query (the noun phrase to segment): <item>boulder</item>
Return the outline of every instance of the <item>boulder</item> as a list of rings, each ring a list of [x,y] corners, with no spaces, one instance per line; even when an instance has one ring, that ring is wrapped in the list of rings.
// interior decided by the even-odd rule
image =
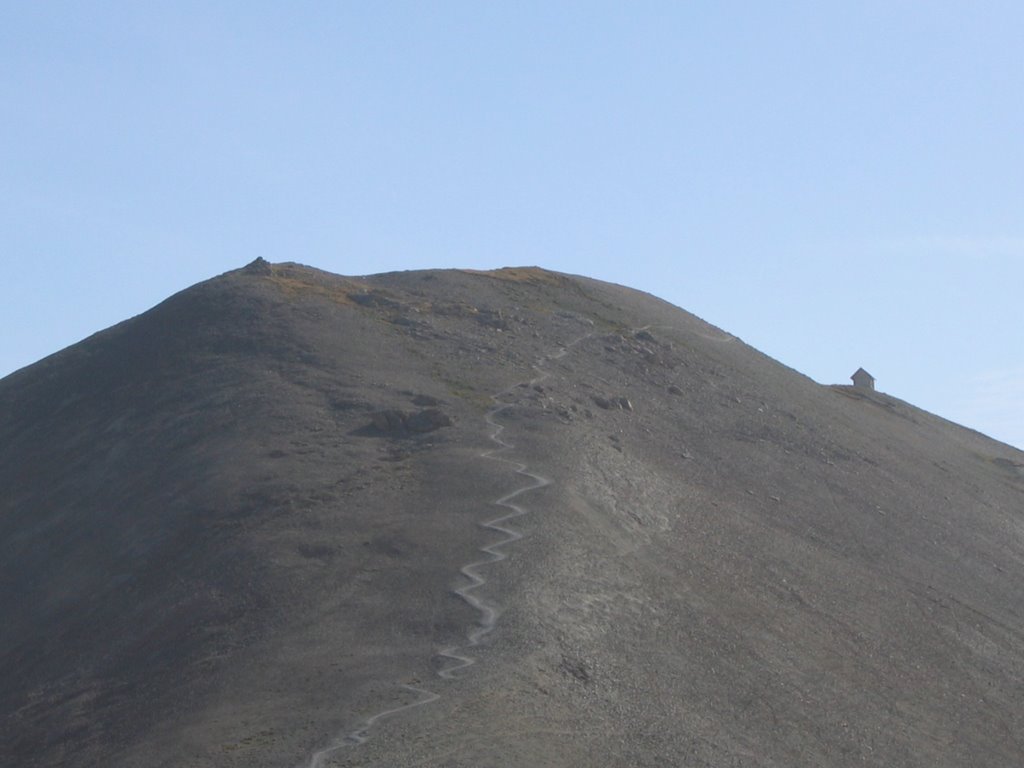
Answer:
[[[605,397],[598,395],[592,395],[591,400],[599,407],[606,410],[613,410],[617,409],[627,411],[632,411],[633,407],[630,400],[625,397]]]

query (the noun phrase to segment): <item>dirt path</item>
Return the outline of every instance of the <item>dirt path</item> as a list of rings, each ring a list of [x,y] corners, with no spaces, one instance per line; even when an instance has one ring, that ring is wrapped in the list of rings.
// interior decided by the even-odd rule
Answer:
[[[504,548],[524,537],[521,532],[509,526],[509,522],[527,513],[527,508],[512,501],[524,494],[551,484],[552,480],[529,469],[529,465],[501,456],[516,446],[501,437],[506,428],[496,420],[498,416],[513,405],[500,400],[524,385],[532,388],[552,375],[542,367],[545,363],[563,358],[573,347],[594,335],[591,331],[559,348],[557,352],[543,356],[532,368],[539,374],[526,382],[517,383],[490,396],[495,405],[485,413],[485,421],[491,429],[489,438],[496,446],[480,453],[481,457],[509,465],[513,472],[528,480],[526,484],[494,500],[492,504],[505,510],[500,516],[479,524],[484,528],[501,534],[502,538],[478,549],[486,556],[463,566],[459,571],[469,582],[453,592],[480,613],[478,621],[467,633],[465,642],[442,649],[436,655],[450,662],[436,673],[440,679],[453,679],[461,671],[477,663],[467,651],[480,645],[495,628],[500,614],[500,606],[474,593],[488,582],[480,569],[508,558]],[[413,701],[378,712],[363,720],[359,727],[338,737],[327,746],[315,752],[302,764],[302,768],[325,768],[326,761],[337,751],[360,745],[368,739],[371,729],[379,722],[403,712],[429,704],[441,698],[441,694],[426,688],[403,684],[401,688],[417,696]]]
[[[485,637],[493,631],[499,614],[499,607],[473,593],[488,581],[480,572],[479,568],[507,559],[504,547],[522,538],[524,534],[506,525],[510,521],[527,513],[527,509],[512,501],[523,494],[550,485],[552,480],[528,469],[528,465],[500,456],[515,446],[501,438],[505,428],[495,420],[498,415],[513,405],[508,403],[501,403],[499,399],[523,385],[517,384],[491,396],[496,405],[486,413],[485,421],[493,428],[489,437],[498,446],[480,453],[481,457],[509,464],[514,472],[528,480],[527,484],[491,502],[509,511],[480,525],[485,528],[502,534],[504,538],[480,548],[486,557],[463,566],[460,571],[470,582],[453,591],[481,614],[479,622],[467,635],[467,642],[444,649],[437,654],[453,662],[438,673],[441,678],[450,679],[459,671],[477,662],[464,651],[479,645]],[[586,334],[564,346],[556,353],[544,356],[533,368],[540,374],[525,383],[529,387],[539,384],[551,375],[541,367],[546,362],[563,358],[570,349],[594,334]]]

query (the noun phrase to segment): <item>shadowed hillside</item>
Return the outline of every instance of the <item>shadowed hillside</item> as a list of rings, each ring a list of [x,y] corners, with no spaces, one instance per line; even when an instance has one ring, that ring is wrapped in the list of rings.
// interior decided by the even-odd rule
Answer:
[[[627,288],[535,269],[412,272],[353,278],[262,260],[180,292],[157,307],[0,380],[0,765],[326,768],[330,766],[552,766],[1013,766],[1024,761],[1024,454],[881,393],[821,386],[674,306]]]

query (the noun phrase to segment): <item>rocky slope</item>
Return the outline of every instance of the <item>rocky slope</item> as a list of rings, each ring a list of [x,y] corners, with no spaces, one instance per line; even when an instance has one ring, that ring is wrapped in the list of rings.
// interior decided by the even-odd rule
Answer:
[[[663,766],[1008,766],[1024,763],[1024,454],[883,394],[820,386],[678,308],[626,288],[534,269],[416,272],[347,279],[296,265],[258,262],[183,291],[152,310],[0,380],[0,612],[0,764],[24,766]]]

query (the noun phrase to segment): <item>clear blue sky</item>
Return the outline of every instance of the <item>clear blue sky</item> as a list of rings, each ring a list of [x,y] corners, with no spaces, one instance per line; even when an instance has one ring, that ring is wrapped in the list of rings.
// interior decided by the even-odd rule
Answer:
[[[821,382],[843,382],[860,365],[876,375],[881,390],[1024,447],[1024,3],[979,1],[715,2],[184,2],[8,2],[0,4],[0,257],[2,261],[0,376],[151,306],[176,290],[261,256],[349,274],[432,267],[534,264],[644,288],[688,309]]]

